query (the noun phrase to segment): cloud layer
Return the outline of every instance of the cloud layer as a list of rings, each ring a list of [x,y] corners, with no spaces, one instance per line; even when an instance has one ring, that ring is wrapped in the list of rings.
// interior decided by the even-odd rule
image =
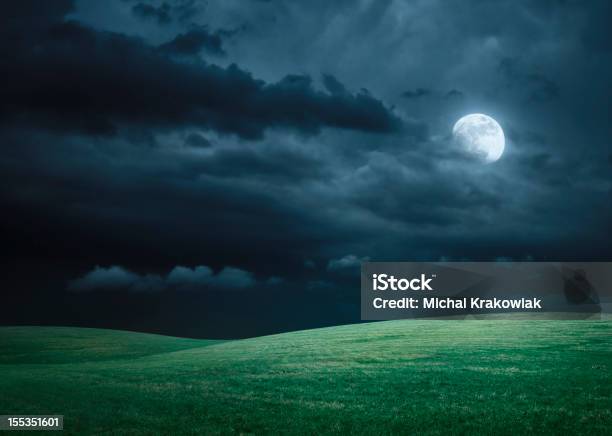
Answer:
[[[225,267],[215,274],[209,266],[197,266],[193,268],[182,266],[176,266],[165,276],[154,274],[137,274],[119,266],[102,267],[97,266],[79,278],[70,281],[68,289],[74,292],[109,291],[146,292],[159,292],[168,290],[199,291],[211,289],[239,289],[251,287],[257,283],[252,274],[239,268]]]

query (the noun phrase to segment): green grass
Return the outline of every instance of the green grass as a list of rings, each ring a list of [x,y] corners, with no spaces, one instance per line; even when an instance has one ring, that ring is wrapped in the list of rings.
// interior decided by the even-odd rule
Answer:
[[[0,414],[64,414],[66,433],[195,434],[268,433],[345,433],[376,434],[407,433],[455,434],[472,433],[503,434],[546,433],[571,434],[612,434],[612,321],[443,321],[421,320],[362,324],[282,334],[245,340],[224,342],[189,340],[134,333],[72,328],[0,328]]]

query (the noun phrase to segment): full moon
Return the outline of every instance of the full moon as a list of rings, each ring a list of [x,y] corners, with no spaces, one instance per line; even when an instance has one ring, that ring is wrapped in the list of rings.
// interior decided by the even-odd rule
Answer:
[[[469,114],[459,119],[455,124],[453,128],[453,135],[454,139],[464,151],[486,163],[496,162],[502,156],[505,146],[505,137],[502,128],[496,120],[484,114]]]

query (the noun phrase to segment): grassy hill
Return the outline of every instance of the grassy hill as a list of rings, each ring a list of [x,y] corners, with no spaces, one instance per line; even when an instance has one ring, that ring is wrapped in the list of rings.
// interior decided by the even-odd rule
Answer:
[[[443,321],[421,320],[363,324],[289,333],[245,340],[223,342],[182,339],[136,333],[74,328],[0,328],[0,414],[64,414],[67,433],[214,433],[376,433],[473,433],[522,434],[529,432],[610,434],[612,423],[612,321]]]

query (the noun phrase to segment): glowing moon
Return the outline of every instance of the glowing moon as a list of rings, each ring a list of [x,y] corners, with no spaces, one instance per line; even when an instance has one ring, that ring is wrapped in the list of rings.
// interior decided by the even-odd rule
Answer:
[[[482,114],[469,114],[459,119],[455,124],[453,128],[453,137],[463,150],[469,154],[475,156],[484,162],[489,163],[496,161],[502,156],[505,146],[505,137],[502,129],[498,122],[489,116]]]

